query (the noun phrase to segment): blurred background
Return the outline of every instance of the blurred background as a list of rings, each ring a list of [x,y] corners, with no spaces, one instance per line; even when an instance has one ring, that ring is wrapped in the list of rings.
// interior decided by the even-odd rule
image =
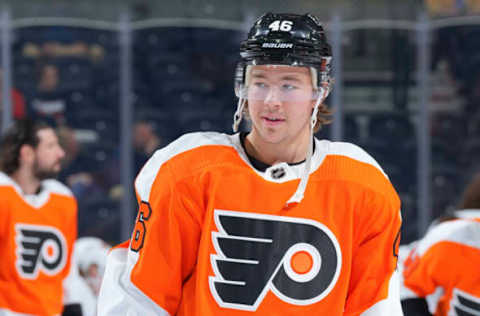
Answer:
[[[133,185],[134,177],[151,154],[183,133],[202,130],[230,132],[236,101],[233,90],[233,78],[240,43],[253,21],[264,12],[314,13],[324,21],[334,53],[335,87],[327,102],[334,110],[334,123],[320,130],[318,137],[357,143],[371,154],[386,171],[401,197],[404,222],[402,243],[407,243],[422,235],[432,219],[454,208],[470,176],[477,170],[480,153],[480,111],[476,103],[480,100],[480,0],[341,1],[205,0],[150,1],[142,0],[63,1],[57,0],[8,0],[0,5],[0,103],[2,131],[14,118],[31,117],[46,120],[57,127],[67,154],[61,178],[73,191],[79,201],[79,236],[97,236],[113,244],[129,237],[136,212]]]

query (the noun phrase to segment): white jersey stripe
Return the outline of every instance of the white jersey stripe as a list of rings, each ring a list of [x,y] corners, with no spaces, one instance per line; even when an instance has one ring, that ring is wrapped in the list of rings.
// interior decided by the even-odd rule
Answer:
[[[392,276],[389,282],[388,294],[387,298],[377,303],[361,314],[360,316],[376,316],[380,315],[397,316],[403,316],[400,300],[399,291],[399,278],[398,273],[396,270],[392,275]]]
[[[0,308],[0,316],[35,316],[31,314],[26,314],[13,312],[2,308]]]
[[[480,249],[480,222],[467,219],[458,219],[460,220],[448,221],[440,224],[431,229],[423,239],[421,240],[416,248],[416,252],[421,256],[427,252],[432,246],[441,242],[452,242],[475,248]]]
[[[116,316],[120,315],[139,316],[171,316],[168,312],[154,302],[134,285],[130,279],[131,271],[135,265],[128,265],[128,249],[120,248],[112,250],[108,256],[106,268],[98,300],[98,316]]]
[[[52,179],[48,179],[41,182],[42,189],[40,193],[36,194],[28,195],[24,194],[23,191],[17,183],[10,177],[6,174],[0,171],[0,186],[12,186],[19,196],[28,204],[35,208],[40,208],[47,203],[49,199],[51,194],[63,195],[64,196],[73,197],[73,194],[67,186],[56,180]]]

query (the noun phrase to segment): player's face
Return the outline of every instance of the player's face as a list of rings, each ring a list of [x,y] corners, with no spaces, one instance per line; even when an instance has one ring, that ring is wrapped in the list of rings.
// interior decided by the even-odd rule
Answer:
[[[252,121],[252,132],[266,142],[274,144],[291,144],[296,142],[303,137],[309,137],[309,122],[314,105],[312,81],[310,71],[307,67],[302,67],[271,65],[263,65],[259,66],[253,66],[248,91],[248,109],[250,117]]]
[[[88,268],[86,273],[86,277],[87,283],[96,295],[98,295],[100,289],[102,278],[102,276],[99,270],[99,268],[97,264],[91,264]]]
[[[54,177],[61,171],[61,161],[65,154],[59,143],[58,138],[52,128],[45,128],[38,131],[37,134],[39,138],[39,143],[35,149],[35,159],[33,167],[33,171],[35,176],[40,179],[44,179]]]

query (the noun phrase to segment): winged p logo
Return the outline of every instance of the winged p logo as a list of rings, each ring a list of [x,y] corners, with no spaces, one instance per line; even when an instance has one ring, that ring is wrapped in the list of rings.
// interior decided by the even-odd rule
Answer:
[[[17,256],[16,265],[18,273],[24,278],[29,279],[36,279],[40,270],[47,275],[54,275],[63,269],[66,263],[67,253],[66,241],[62,233],[55,228],[49,226],[22,224],[15,224],[16,236],[16,254]]]
[[[211,255],[211,264],[215,275],[209,278],[209,286],[213,297],[221,307],[251,311],[255,311],[261,303],[268,291],[272,291],[282,301],[297,305],[308,305],[318,302],[328,295],[335,285],[339,276],[342,262],[339,244],[334,234],[323,224],[309,219],[229,211],[215,210],[214,217],[218,232],[212,232],[212,240],[216,253]]]
[[[457,316],[480,316],[480,298],[473,296],[472,295],[457,289],[454,289],[453,294],[451,305],[451,314],[448,315]]]

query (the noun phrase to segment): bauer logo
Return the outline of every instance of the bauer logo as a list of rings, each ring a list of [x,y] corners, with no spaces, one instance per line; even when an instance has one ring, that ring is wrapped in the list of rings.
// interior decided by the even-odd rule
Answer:
[[[324,225],[315,221],[306,219],[229,211],[215,210],[214,217],[218,232],[212,232],[212,239],[216,254],[211,254],[211,264],[215,275],[209,277],[209,287],[214,298],[221,307],[243,310],[255,311],[262,302],[266,294],[270,291],[283,301],[295,305],[308,305],[318,302],[327,296],[336,284],[340,273],[342,260],[339,244],[333,233]]]
[[[23,278],[30,279],[36,279],[40,270],[47,275],[55,275],[64,268],[66,262],[67,252],[65,239],[62,233],[58,230],[52,227],[39,225],[15,224],[16,236],[16,243],[17,247],[16,252],[17,258],[16,263],[17,271]]]
[[[293,48],[293,44],[291,43],[263,43],[262,46],[262,48],[274,48],[285,49],[289,49]]]

